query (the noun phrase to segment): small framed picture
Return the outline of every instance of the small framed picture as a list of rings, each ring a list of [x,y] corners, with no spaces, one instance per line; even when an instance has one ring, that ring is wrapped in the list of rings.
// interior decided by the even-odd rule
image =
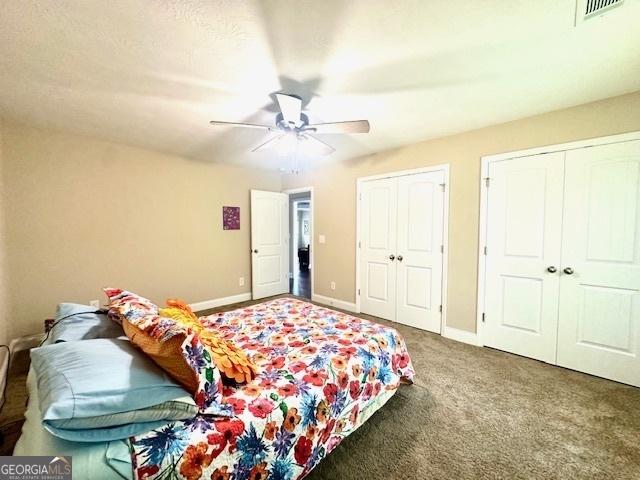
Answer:
[[[240,207],[223,206],[223,230],[240,230]]]

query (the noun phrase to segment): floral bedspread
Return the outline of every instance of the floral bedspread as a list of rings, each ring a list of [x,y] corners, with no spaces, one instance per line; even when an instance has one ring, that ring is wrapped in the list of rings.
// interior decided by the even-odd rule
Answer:
[[[302,478],[360,424],[359,414],[374,403],[376,398],[398,388],[401,379],[411,382],[414,373],[404,341],[394,329],[346,314],[290,298],[281,298],[252,306],[201,318],[204,326],[215,330],[247,352],[259,368],[258,376],[249,384],[223,387],[223,400],[233,408],[235,416],[231,418],[200,416],[184,422],[176,422],[131,439],[134,474],[137,479],[286,480]]]

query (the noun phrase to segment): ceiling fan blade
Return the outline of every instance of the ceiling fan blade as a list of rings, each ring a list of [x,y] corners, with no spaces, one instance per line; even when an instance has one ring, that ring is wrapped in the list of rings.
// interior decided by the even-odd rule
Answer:
[[[334,148],[322,141],[317,138],[307,134],[302,136],[301,135],[302,140],[301,145],[305,153],[309,153],[314,154],[325,156],[331,154],[336,150]]]
[[[302,103],[301,99],[289,95],[281,94],[276,94],[276,96],[284,121],[291,123],[297,126],[300,124],[301,117]]]
[[[355,121],[350,121],[326,123],[311,125],[305,128],[305,130],[312,131],[317,134],[327,134],[342,133],[346,134],[357,133],[368,133],[370,130],[370,125],[368,120],[359,120]]]
[[[276,136],[269,139],[257,147],[252,150],[252,152],[256,152],[273,148],[277,147],[282,141],[286,135],[287,134],[283,134]]]
[[[259,129],[274,130],[274,128],[270,126],[261,125],[245,123],[234,122],[216,121],[212,121],[208,122],[212,125],[225,126],[239,127]]]

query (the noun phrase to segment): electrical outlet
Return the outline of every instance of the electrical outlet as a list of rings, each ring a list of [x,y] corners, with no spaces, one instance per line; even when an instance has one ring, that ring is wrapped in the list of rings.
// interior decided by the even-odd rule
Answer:
[[[324,244],[326,243],[326,239],[325,235],[319,235],[318,237],[318,241],[320,244]]]
[[[95,299],[97,300],[91,300],[89,303],[90,306],[95,308],[98,309],[100,308],[100,304],[99,300]]]
[[[245,279],[244,277],[240,277],[239,280],[239,286],[244,286],[245,284]]]
[[[335,281],[332,281],[330,286],[331,290],[335,291],[336,287],[336,285]]]

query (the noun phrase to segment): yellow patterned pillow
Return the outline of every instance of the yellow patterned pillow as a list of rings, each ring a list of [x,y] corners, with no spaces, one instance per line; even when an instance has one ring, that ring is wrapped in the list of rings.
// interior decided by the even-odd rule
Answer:
[[[212,353],[214,362],[222,374],[228,378],[234,380],[239,383],[251,381],[257,375],[257,368],[253,362],[249,359],[243,351],[230,342],[218,336],[215,332],[205,329],[198,320],[196,316],[191,309],[185,302],[175,299],[168,299],[166,308],[161,308],[159,312],[161,316],[173,319],[177,322],[189,327],[197,334],[204,345],[208,346]]]

